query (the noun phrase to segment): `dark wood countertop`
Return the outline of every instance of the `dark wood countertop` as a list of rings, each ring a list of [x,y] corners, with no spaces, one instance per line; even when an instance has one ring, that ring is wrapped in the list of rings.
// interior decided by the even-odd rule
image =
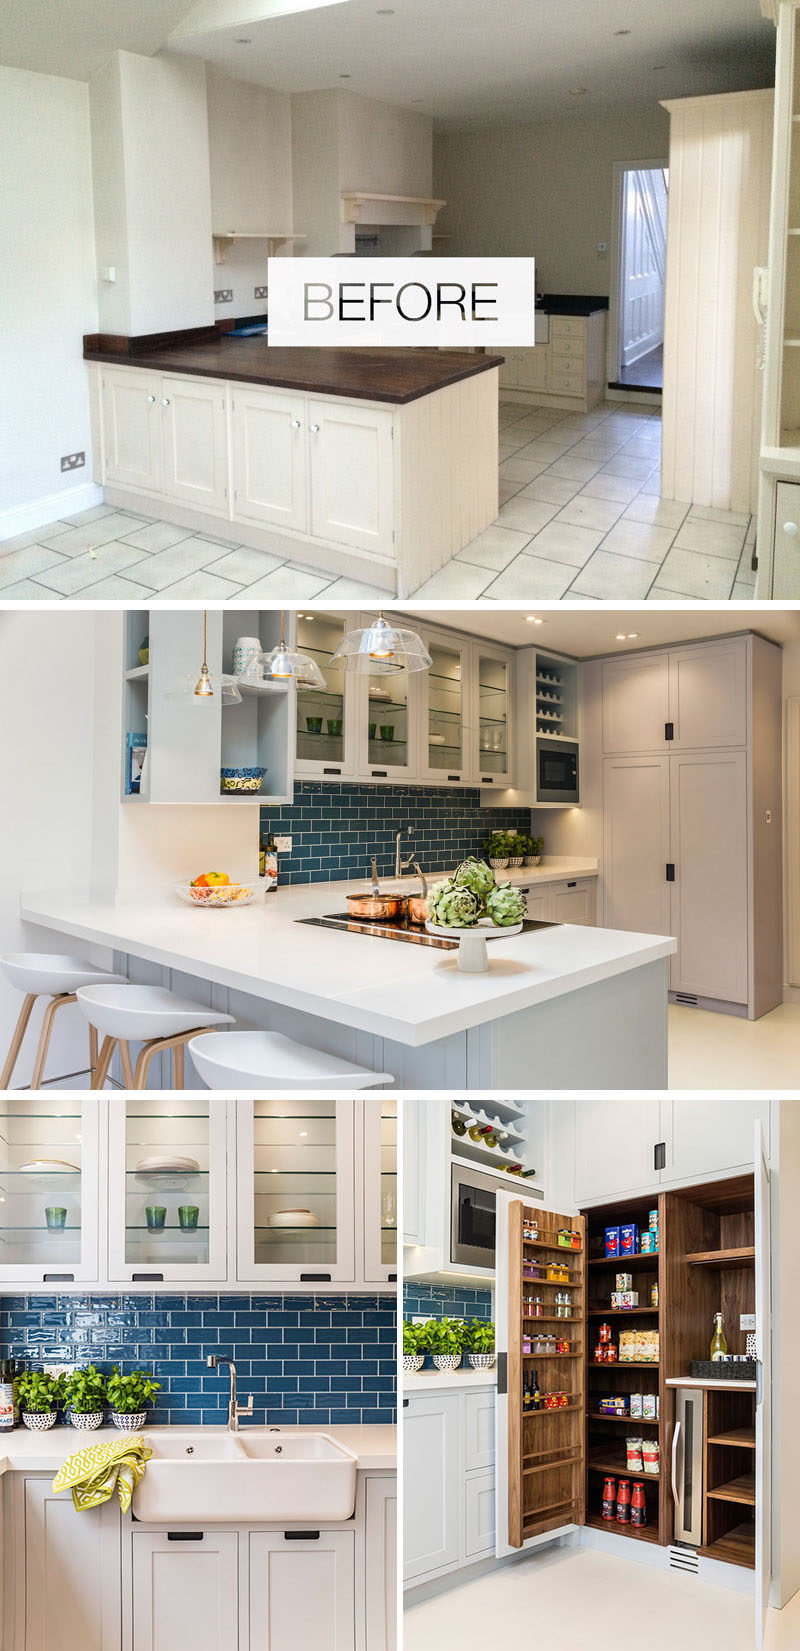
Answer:
[[[469,377],[500,366],[503,360],[501,355],[409,349],[319,349],[269,347],[264,337],[230,338],[221,333],[218,339],[193,343],[148,343],[141,351],[132,347],[138,341],[85,339],[84,358],[96,362],[253,383],[313,393],[399,404],[411,402]]]

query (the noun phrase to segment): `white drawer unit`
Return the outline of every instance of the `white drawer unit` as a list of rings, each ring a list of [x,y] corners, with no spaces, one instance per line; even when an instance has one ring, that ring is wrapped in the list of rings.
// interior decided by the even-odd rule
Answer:
[[[555,346],[562,340],[579,340],[583,344],[586,334],[586,323],[585,318],[555,315],[550,318],[550,339]]]
[[[505,351],[505,361],[500,373],[500,385],[510,399],[533,405],[550,405],[580,412],[588,411],[603,399],[605,379],[606,312],[601,310],[587,316],[549,316],[549,341],[530,348],[516,348]]]
[[[549,883],[539,886],[521,886],[521,892],[525,895],[528,918],[550,922],[593,926],[596,922],[596,892],[597,878],[585,877]]]

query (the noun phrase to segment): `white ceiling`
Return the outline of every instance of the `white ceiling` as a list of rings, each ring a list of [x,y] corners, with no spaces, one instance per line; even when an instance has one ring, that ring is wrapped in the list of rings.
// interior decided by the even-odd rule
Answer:
[[[203,57],[235,76],[291,93],[337,86],[391,104],[416,107],[446,126],[470,126],[562,117],[577,110],[588,114],[603,108],[773,84],[775,29],[760,14],[758,0],[595,0],[355,0],[233,24],[210,32],[207,15],[233,0],[205,0],[203,30],[172,39],[171,47]],[[239,18],[266,10],[269,0],[238,5]],[[570,97],[570,89],[586,87],[585,96]]]
[[[0,63],[88,80],[116,48],[150,55],[166,45],[214,63],[240,79],[291,92],[340,86],[368,97],[428,113],[446,127],[546,119],[683,96],[772,84],[775,28],[760,15],[758,0],[575,0],[385,0],[270,0],[73,0],[0,0]],[[581,98],[568,95],[576,87],[587,88]]]
[[[475,604],[465,604],[460,610],[426,605],[401,610],[412,616],[515,647],[532,645],[579,659],[752,630],[782,645],[800,641],[800,608],[780,609],[767,604],[742,610],[727,605],[718,608],[705,604],[677,611],[655,604],[637,608],[613,609],[600,604],[584,608],[568,603],[555,608],[517,606],[512,609],[487,604],[476,611]],[[544,621],[541,625],[528,622],[527,615],[539,616]],[[617,633],[625,633],[625,640],[619,640]]]

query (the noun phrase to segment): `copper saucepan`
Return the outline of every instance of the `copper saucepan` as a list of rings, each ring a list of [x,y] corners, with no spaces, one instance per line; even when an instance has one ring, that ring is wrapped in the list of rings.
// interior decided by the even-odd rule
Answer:
[[[408,902],[407,896],[371,894],[346,895],[346,903],[349,916],[365,920],[396,920],[405,917]]]
[[[418,895],[413,895],[408,898],[408,918],[410,923],[417,925],[424,925],[428,917],[428,892],[426,880],[416,859],[413,863],[422,883],[422,893]]]

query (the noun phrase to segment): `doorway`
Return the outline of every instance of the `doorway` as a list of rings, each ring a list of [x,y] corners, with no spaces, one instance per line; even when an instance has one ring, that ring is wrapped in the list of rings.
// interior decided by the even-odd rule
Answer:
[[[663,383],[663,343],[666,255],[668,168],[664,161],[633,168],[618,162],[614,169],[614,229],[608,375],[610,388],[660,394]]]

